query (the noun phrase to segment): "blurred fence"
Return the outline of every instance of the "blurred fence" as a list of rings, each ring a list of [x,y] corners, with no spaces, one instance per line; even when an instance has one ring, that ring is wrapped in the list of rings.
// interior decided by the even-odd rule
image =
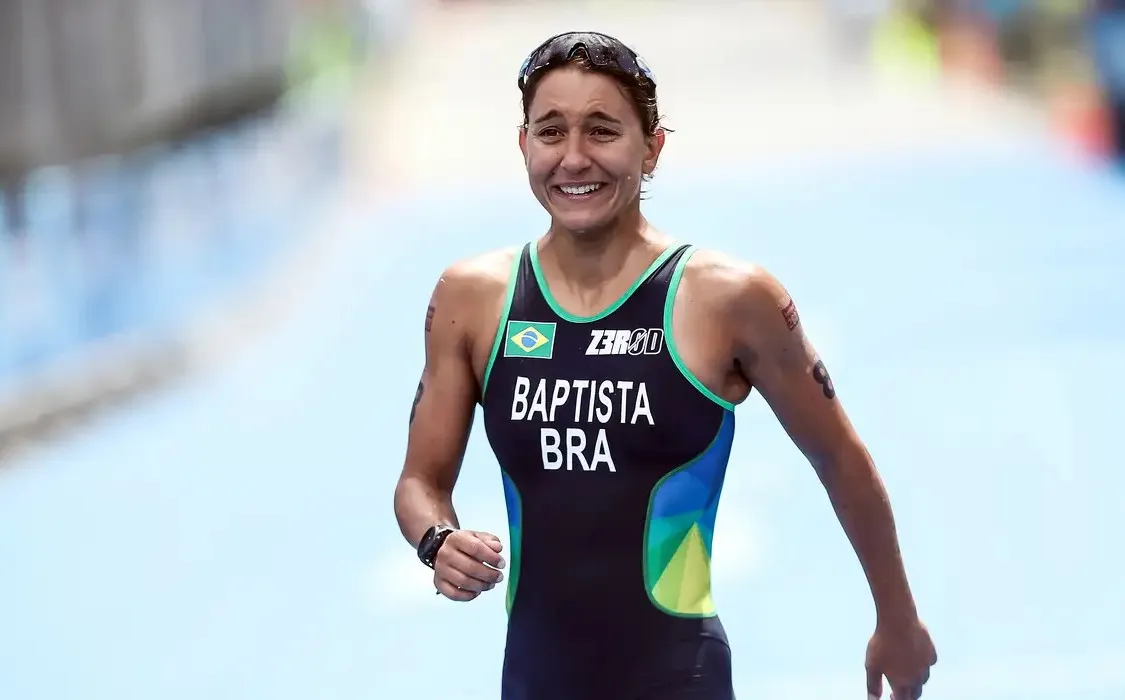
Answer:
[[[153,348],[168,347],[194,316],[215,309],[264,272],[305,233],[316,202],[337,175],[339,106],[324,104],[324,91],[299,90],[356,61],[369,34],[354,4],[280,0],[6,0],[0,6],[0,452],[5,431],[18,424],[37,391],[62,366],[82,366],[67,382],[96,382],[97,365],[83,361],[123,338]]]

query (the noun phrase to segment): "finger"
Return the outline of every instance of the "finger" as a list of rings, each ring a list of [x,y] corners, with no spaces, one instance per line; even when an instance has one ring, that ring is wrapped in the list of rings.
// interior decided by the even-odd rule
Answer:
[[[921,697],[923,688],[921,684],[910,686],[896,686],[892,689],[891,700],[917,700]]]
[[[866,669],[867,677],[867,684],[868,700],[878,700],[882,697],[883,687],[882,675],[881,671],[868,665]]]
[[[449,599],[458,602],[467,602],[473,600],[481,594],[477,591],[461,589],[454,584],[446,580],[440,579],[435,579],[435,586],[440,593]]]
[[[466,533],[466,537],[458,538],[455,543],[455,548],[467,555],[475,561],[482,562],[497,569],[506,567],[505,561],[495,549],[471,533]],[[450,536],[447,544],[454,539]]]
[[[502,552],[503,548],[503,544],[497,536],[489,533],[477,531],[473,531],[472,534],[473,534],[495,552],[498,553]]]
[[[467,575],[489,583],[495,583],[503,580],[503,574],[499,568],[486,564],[474,556],[475,552],[469,553],[451,548],[442,562],[445,566],[450,566]]]
[[[451,550],[440,562],[435,562],[435,571],[444,578],[463,588],[469,588],[475,590],[490,590],[497,583],[503,580],[503,573],[474,560],[460,551]]]
[[[477,579],[467,575],[460,571],[452,568],[448,568],[439,572],[442,578],[463,590],[467,590],[482,593],[493,589],[495,584]]]

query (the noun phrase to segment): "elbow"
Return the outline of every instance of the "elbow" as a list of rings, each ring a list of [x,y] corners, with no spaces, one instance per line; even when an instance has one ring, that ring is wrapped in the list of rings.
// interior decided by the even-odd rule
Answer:
[[[427,528],[436,523],[449,520],[452,509],[452,490],[444,487],[427,474],[414,473],[406,471],[399,479],[395,489],[393,503],[395,515],[401,532],[414,546]]]
[[[396,518],[401,526],[404,522],[409,520],[415,508],[413,506],[419,502],[419,496],[428,491],[416,476],[405,473],[399,479],[394,491],[393,506]]]
[[[416,478],[404,475],[399,479],[394,491],[393,506],[395,517],[401,533],[408,542],[416,546],[418,537],[416,522],[418,518],[418,505],[420,501],[418,496],[420,492]]]
[[[406,499],[405,496],[408,489],[407,483],[407,477],[402,476],[398,479],[393,496],[393,507],[396,518],[402,524],[403,512]]]

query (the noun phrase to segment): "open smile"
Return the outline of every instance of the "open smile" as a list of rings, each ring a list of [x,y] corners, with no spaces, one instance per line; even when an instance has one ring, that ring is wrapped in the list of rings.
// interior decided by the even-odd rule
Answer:
[[[572,201],[582,201],[590,199],[594,197],[607,188],[604,183],[596,182],[589,183],[557,185],[552,187],[554,193],[564,199]]]

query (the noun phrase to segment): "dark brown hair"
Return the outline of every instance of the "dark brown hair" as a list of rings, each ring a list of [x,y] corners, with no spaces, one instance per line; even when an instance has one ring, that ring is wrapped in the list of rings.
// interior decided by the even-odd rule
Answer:
[[[662,127],[654,88],[647,89],[640,84],[636,78],[615,65],[598,66],[593,63],[584,49],[579,49],[564,62],[537,72],[528,80],[522,91],[523,127],[528,127],[530,105],[534,98],[539,82],[552,68],[567,67],[575,67],[585,72],[598,73],[610,76],[618,83],[631,104],[639,119],[645,135],[649,137],[654,136]]]

